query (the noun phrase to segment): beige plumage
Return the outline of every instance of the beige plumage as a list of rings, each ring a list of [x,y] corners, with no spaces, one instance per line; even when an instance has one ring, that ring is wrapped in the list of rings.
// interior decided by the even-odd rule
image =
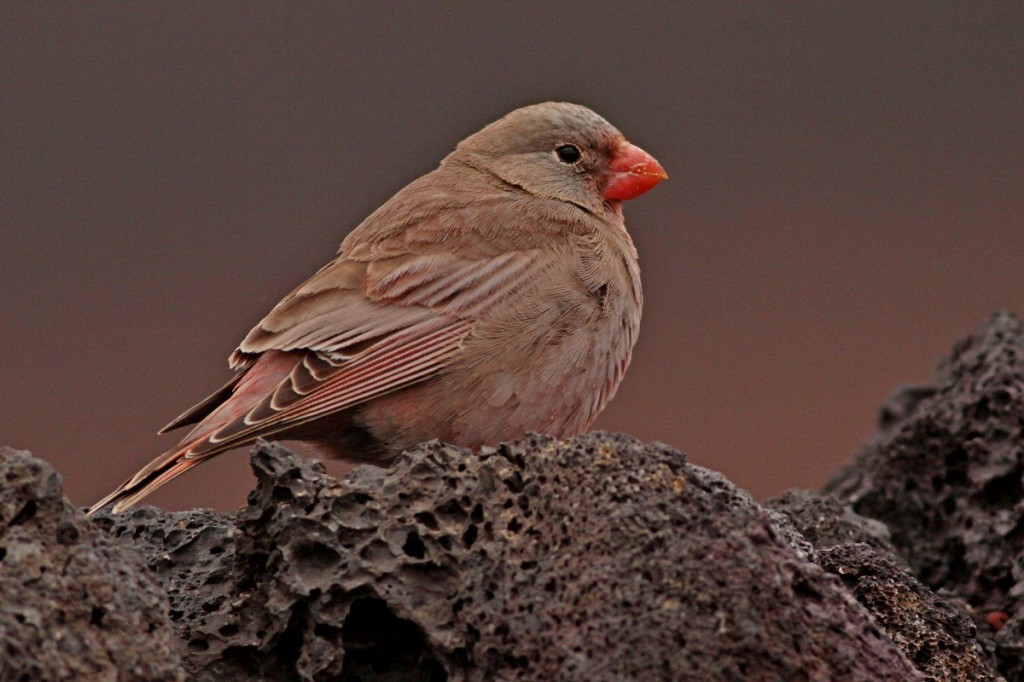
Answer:
[[[640,194],[667,177],[661,166],[595,113],[577,104],[546,103],[518,109],[463,141],[435,170],[403,188],[344,239],[337,257],[281,301],[244,339],[229,361],[238,373],[227,385],[163,429],[195,425],[181,441],[91,508],[91,513],[111,503],[120,511],[200,462],[261,437],[309,441],[328,456],[382,463],[421,441],[436,438],[472,448],[518,437],[530,430],[565,437],[584,431],[613,395],[628,365],[639,327],[642,299],[636,252],[622,220],[621,202]]]

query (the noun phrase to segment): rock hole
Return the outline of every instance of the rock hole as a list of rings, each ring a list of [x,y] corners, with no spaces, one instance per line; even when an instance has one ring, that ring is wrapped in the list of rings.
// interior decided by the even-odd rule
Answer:
[[[304,642],[310,618],[308,607],[303,603],[296,603],[292,608],[286,627],[277,638],[272,650],[272,656],[284,669],[293,669],[304,649]],[[263,679],[284,679],[279,676],[268,676]],[[262,633],[257,636],[262,637]]]
[[[56,539],[59,544],[64,545],[70,545],[74,543],[79,539],[80,533],[75,524],[69,521],[63,521],[56,527]]]
[[[510,491],[517,494],[522,492],[525,486],[525,483],[520,473],[517,471],[503,481]]]
[[[510,668],[524,670],[530,668],[530,661],[528,657],[523,655],[517,656],[511,654],[507,654],[503,657]]]
[[[1020,516],[1011,530],[1005,534],[1005,539],[1009,542],[1016,546],[1024,535],[1024,516]]]
[[[341,635],[345,650],[344,665],[340,679],[347,681],[395,679],[410,680],[421,680],[425,682],[446,682],[447,676],[436,655],[429,645],[421,629],[412,622],[398,618],[388,607],[384,601],[376,598],[365,597],[354,601],[342,628]]]
[[[476,524],[470,524],[463,534],[462,541],[464,546],[468,549],[472,547],[476,540],[478,535],[478,530]]]
[[[90,612],[90,624],[97,627],[101,626],[107,610],[99,606],[94,606]]]
[[[190,651],[203,652],[207,651],[209,648],[209,643],[206,639],[202,638],[198,638],[188,641],[188,648]]]
[[[37,506],[34,500],[28,500],[11,521],[9,525],[12,526],[20,525],[29,521],[37,514]]]
[[[325,623],[317,623],[314,627],[314,635],[331,643],[337,643],[341,641],[342,630],[338,628]]]
[[[991,507],[1009,507],[1014,505],[1024,497],[1024,477],[1021,468],[1016,467],[1006,474],[992,478],[983,487],[981,494],[981,501]]]
[[[303,565],[306,569],[319,572],[330,569],[337,565],[341,558],[338,552],[321,542],[301,542],[296,545],[292,552],[293,560]]]
[[[822,596],[819,590],[806,579],[799,579],[792,584],[793,592],[795,596],[803,598],[816,600],[821,599]]]
[[[339,501],[345,501],[343,502],[357,508],[360,508],[364,506],[372,500],[371,496],[367,494],[359,492],[351,492],[342,496]]]
[[[416,514],[414,518],[428,529],[435,531],[439,529],[439,524],[435,516],[429,512],[421,512]]]
[[[967,475],[969,460],[966,452],[962,447],[958,447],[948,452],[945,458],[946,478],[950,485],[962,485],[966,483],[968,479]]]
[[[989,408],[989,404],[988,399],[983,397],[974,407],[974,416],[979,420],[987,420],[991,415],[991,411]]]
[[[946,584],[964,584],[969,576],[970,572],[965,559],[966,553],[966,549],[962,542],[958,540],[954,540],[946,543],[945,552],[947,559],[947,572]]]
[[[402,548],[403,552],[408,556],[418,559],[424,558],[426,552],[426,548],[418,533],[414,531],[410,531]]]

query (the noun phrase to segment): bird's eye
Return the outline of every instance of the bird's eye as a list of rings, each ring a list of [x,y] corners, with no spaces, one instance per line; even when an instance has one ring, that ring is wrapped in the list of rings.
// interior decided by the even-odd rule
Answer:
[[[557,146],[554,151],[560,162],[570,165],[576,164],[581,160],[582,156],[580,149],[576,146],[571,144]]]

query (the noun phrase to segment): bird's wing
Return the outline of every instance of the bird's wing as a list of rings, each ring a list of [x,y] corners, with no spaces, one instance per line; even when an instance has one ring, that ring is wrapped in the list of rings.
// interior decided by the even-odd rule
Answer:
[[[209,457],[262,437],[271,436],[435,376],[456,356],[478,317],[500,301],[510,298],[553,262],[549,250],[532,248],[505,250],[466,248],[443,252],[436,248],[436,236],[413,224],[400,236],[344,252],[285,298],[248,334],[230,359],[241,375],[169,426],[199,422],[177,446],[150,463],[92,508],[92,512],[114,501],[116,510],[126,508],[176,476]]]
[[[516,251],[480,258],[434,253],[405,253],[361,262],[342,257],[328,265],[277,305],[248,335],[231,359],[237,364],[251,362],[254,355],[275,351],[302,351],[291,370],[257,400],[251,391],[236,391],[233,395],[248,394],[244,414],[230,397],[188,436],[188,440],[203,439],[193,447],[192,457],[232,447],[232,443],[266,435],[332,414],[415,383],[441,372],[456,354],[477,317],[527,283],[546,261],[538,251]]]

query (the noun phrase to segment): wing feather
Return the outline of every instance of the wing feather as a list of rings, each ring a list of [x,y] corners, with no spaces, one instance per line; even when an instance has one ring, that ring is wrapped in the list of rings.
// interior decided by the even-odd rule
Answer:
[[[185,456],[189,458],[205,457],[259,437],[268,436],[321,418],[421,381],[440,372],[458,352],[462,341],[472,328],[471,321],[437,318],[433,322],[392,336],[368,350],[328,371],[323,370],[332,363],[320,361],[321,379],[317,380],[300,368],[306,363],[305,359],[297,361],[294,368],[272,390],[261,395],[244,413],[219,424],[212,420],[208,427],[191,435],[194,442]],[[303,376],[303,389],[297,390],[296,376]]]
[[[459,353],[477,323],[495,304],[513,298],[520,290],[543,279],[540,274],[566,256],[555,242],[573,231],[569,217],[554,221],[560,201],[547,206],[541,221],[528,220],[533,202],[514,204],[519,194],[485,188],[485,194],[471,202],[456,202],[424,183],[413,183],[372,215],[343,242],[339,256],[278,303],[246,336],[229,361],[240,372],[222,389],[172,422],[168,428],[196,424],[178,445],[161,455],[92,509],[111,502],[123,509],[204,459],[262,437],[273,436],[441,374]],[[513,218],[533,228],[511,232],[506,226]],[[466,187],[458,186],[451,196],[462,196]]]

